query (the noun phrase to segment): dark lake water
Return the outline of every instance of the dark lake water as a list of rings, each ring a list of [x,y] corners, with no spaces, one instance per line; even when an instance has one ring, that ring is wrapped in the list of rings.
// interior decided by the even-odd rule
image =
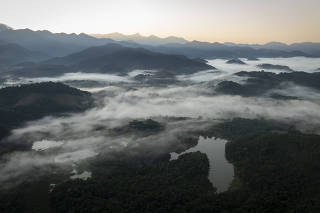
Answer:
[[[226,160],[225,155],[225,145],[227,141],[222,139],[210,138],[199,137],[199,140],[197,146],[191,148],[179,154],[175,153],[170,153],[171,157],[170,161],[171,160],[176,160],[181,155],[186,153],[199,151],[206,154],[209,160],[210,167],[209,174],[209,179],[213,186],[217,188],[217,192],[222,192],[227,190],[234,177],[234,170],[233,165]]]

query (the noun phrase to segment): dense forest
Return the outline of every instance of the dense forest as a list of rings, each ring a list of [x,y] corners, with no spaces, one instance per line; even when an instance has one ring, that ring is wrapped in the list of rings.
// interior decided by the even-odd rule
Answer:
[[[211,127],[198,134],[225,138],[229,140],[226,146],[226,157],[234,165],[235,177],[228,191],[218,194],[207,178],[209,165],[206,155],[199,152],[184,154],[177,160],[169,161],[169,154],[163,154],[156,156],[134,156],[119,154],[119,158],[111,160],[91,160],[90,167],[93,177],[87,180],[70,180],[60,182],[47,196],[40,196],[42,205],[33,206],[37,211],[58,212],[318,212],[320,208],[319,196],[320,176],[318,161],[320,160],[320,136],[304,134],[287,125],[275,121],[263,120],[237,119],[227,120]],[[12,212],[19,212],[23,209],[30,209],[30,204],[23,202],[20,198],[31,192],[37,194],[39,189],[39,183],[24,183],[9,193],[0,193],[7,198],[0,203],[0,210],[8,209]],[[129,124],[129,128],[138,128],[150,124],[151,129],[156,129],[160,126],[150,119],[144,122],[133,121]],[[48,181],[53,178],[48,176]]]
[[[42,83],[37,83],[11,87],[8,87],[0,89],[0,125],[10,127],[21,125],[23,122],[38,119],[45,116],[61,113],[74,112],[80,112],[92,106],[93,100],[90,93],[73,88],[61,83],[47,82]]]
[[[228,160],[235,165],[235,178],[228,191],[220,194],[215,193],[215,189],[209,184],[206,176],[208,172],[208,163],[206,157],[199,153],[191,153],[183,155],[176,161],[169,161],[166,157],[155,160],[152,164],[128,166],[121,165],[111,177],[100,180],[102,184],[98,184],[94,180],[86,182],[79,181],[70,186],[69,182],[61,185],[52,194],[53,204],[59,213],[68,208],[73,212],[89,211],[98,212],[147,212],[264,212],[317,212],[320,207],[319,198],[320,194],[316,189],[320,187],[320,172],[318,163],[320,156],[319,136],[300,133],[293,128],[279,122],[263,120],[233,119],[212,127],[207,133],[230,140],[226,147],[226,155]],[[90,188],[96,185],[100,189],[98,195],[94,194],[96,190]],[[63,194],[67,189],[74,191],[67,195]],[[98,199],[101,205],[95,204]],[[88,189],[82,187],[90,185]],[[86,201],[81,201],[82,196]],[[61,196],[67,198],[61,200]]]

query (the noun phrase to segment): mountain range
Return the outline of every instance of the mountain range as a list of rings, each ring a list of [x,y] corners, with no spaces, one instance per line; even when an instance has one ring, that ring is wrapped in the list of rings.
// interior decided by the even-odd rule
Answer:
[[[30,50],[37,51],[52,57],[62,56],[70,54],[74,52],[80,51],[86,48],[93,46],[98,46],[103,45],[114,41],[110,39],[98,39],[88,35],[82,33],[80,34],[52,33],[46,30],[42,31],[35,31],[28,29],[19,29],[15,30],[7,26],[2,24],[0,27],[0,40],[4,41],[8,43],[15,43],[26,48]]]
[[[112,39],[116,41],[126,41],[133,42],[144,45],[151,45],[155,46],[159,45],[186,44],[189,46],[206,47],[221,48],[226,46],[231,47],[244,47],[256,49],[266,49],[291,52],[294,51],[300,51],[310,55],[315,55],[320,56],[320,43],[309,42],[305,42],[297,43],[287,44],[280,42],[269,42],[265,44],[239,44],[230,42],[220,43],[216,42],[216,43],[203,42],[195,41],[189,41],[181,37],[170,36],[165,38],[161,38],[157,36],[153,35],[148,36],[144,36],[138,33],[130,35],[120,34],[122,33],[114,32],[116,33],[102,34],[90,34],[97,38],[107,38]]]
[[[0,72],[13,71],[25,75],[28,69],[30,75],[39,75],[39,70],[50,75],[55,75],[72,71],[78,71],[86,68],[88,72],[98,72],[102,73],[111,72],[125,73],[133,69],[154,69],[179,73],[190,73],[205,69],[213,69],[204,61],[198,59],[229,58],[287,57],[301,56],[310,57],[320,57],[320,43],[297,43],[289,45],[277,42],[273,42],[262,45],[234,44],[235,43],[215,43],[195,41],[190,42],[182,38],[174,37],[161,38],[154,36],[145,37],[139,34],[129,35],[128,36],[118,33],[91,36],[83,33],[79,34],[53,33],[49,31],[35,31],[28,29],[14,29],[4,24],[0,24]]]
[[[75,72],[98,73],[116,73],[125,74],[133,70],[139,69],[146,70],[155,70],[169,72],[176,74],[180,74],[193,73],[202,70],[216,69],[205,62],[207,61],[191,59],[181,55],[173,55],[153,52],[143,48],[137,48],[125,47],[119,44],[108,44],[103,46],[91,47],[79,52],[63,57],[54,58],[40,63],[29,63],[23,64],[5,73],[5,74],[23,77],[33,77],[58,76],[66,73]]]
[[[191,41],[173,36],[165,38],[137,34],[125,35],[118,33],[89,35],[84,33],[78,34],[54,33],[44,30],[16,29],[0,23],[0,213],[168,213],[195,213],[204,212],[227,213],[317,213],[320,209],[320,43],[297,43],[288,45],[280,42],[272,42],[262,45]],[[98,19],[102,10],[107,13],[113,10],[120,9],[111,21],[134,16],[139,10],[148,9],[148,18],[154,7],[160,15],[160,5],[148,6],[140,3],[115,5],[109,1],[105,9],[99,3],[76,1],[80,6],[72,5],[71,15],[75,24],[85,25],[73,12],[81,12],[81,16],[88,21],[87,9],[95,13],[91,18]],[[26,13],[55,12],[54,5],[42,0],[49,10],[43,12],[33,0],[30,7],[16,5]],[[176,20],[166,11],[162,14],[166,20],[187,22],[192,19],[186,20]],[[190,5],[197,16],[203,3]],[[227,8],[243,12],[238,6],[226,3]],[[68,9],[68,5],[55,2],[59,9]],[[12,15],[21,18],[20,13],[4,9]],[[55,17],[63,17],[65,13],[58,11]],[[229,28],[230,21],[220,19]],[[268,25],[259,20],[262,27]],[[5,0],[0,5],[5,8]],[[207,21],[220,21],[215,18]],[[201,18],[208,18],[204,13]]]
[[[142,36],[142,35],[138,33],[130,35],[126,35],[116,32],[115,33],[103,34],[90,34],[93,36],[97,38],[107,38],[112,39],[116,41],[126,41],[133,42],[145,45],[163,45],[167,44],[174,43],[184,44],[188,42],[186,39],[180,37],[170,36],[165,38],[161,38],[157,36],[153,35],[147,36]]]
[[[271,42],[264,44],[237,44],[228,42],[223,44],[230,46],[245,47],[250,47],[255,49],[259,49],[263,48],[266,49],[270,49],[284,51],[301,51],[308,54],[318,56],[320,56],[320,43],[310,42],[306,42],[287,44],[280,42]]]
[[[5,69],[15,64],[26,61],[39,61],[44,60],[49,58],[46,54],[40,52],[34,51],[29,50],[17,44],[13,43],[8,43],[1,41],[0,40],[0,71],[2,70],[1,69]]]

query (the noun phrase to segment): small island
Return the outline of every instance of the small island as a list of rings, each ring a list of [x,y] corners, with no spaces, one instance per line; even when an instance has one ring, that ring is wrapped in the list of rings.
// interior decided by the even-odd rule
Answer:
[[[243,65],[247,64],[239,59],[232,59],[230,60],[229,60],[225,63],[230,64],[235,64]]]
[[[290,68],[290,67],[282,65],[265,64],[264,64],[260,64],[256,66],[262,69],[273,69],[286,71],[290,72],[295,71]]]
[[[165,126],[162,124],[154,120],[150,119],[145,119],[147,120],[134,120],[130,121],[127,125],[122,126],[113,128],[112,131],[112,133],[117,134],[129,134],[140,133],[144,134],[157,133],[163,130],[164,130]]]
[[[231,81],[221,81],[217,86],[215,90],[217,90],[215,91],[222,94],[235,95],[240,95],[244,93],[244,89],[246,89],[241,85],[235,82]]]

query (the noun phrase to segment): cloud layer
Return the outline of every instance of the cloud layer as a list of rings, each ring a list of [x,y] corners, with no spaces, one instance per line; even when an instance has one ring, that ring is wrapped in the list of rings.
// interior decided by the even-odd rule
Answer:
[[[30,150],[11,153],[3,157],[0,163],[0,183],[27,180],[31,171],[51,172],[63,168],[70,172],[85,160],[100,158],[112,158],[116,153],[123,152],[134,155],[145,153],[153,154],[170,152],[176,146],[178,137],[194,130],[200,130],[222,119],[227,119],[236,117],[272,119],[294,124],[303,131],[320,133],[320,103],[317,91],[291,84],[284,85],[279,93],[295,95],[301,98],[296,100],[277,100],[266,97],[246,97],[226,95],[217,95],[211,86],[224,79],[231,79],[230,74],[236,71],[217,73],[208,71],[186,76],[180,76],[180,84],[161,87],[153,87],[140,85],[136,83],[129,84],[132,76],[118,77],[125,80],[99,88],[91,88],[97,100],[97,106],[83,113],[71,114],[65,117],[48,117],[27,123],[21,128],[13,130],[6,142],[29,144]],[[111,132],[113,128],[123,126],[133,119],[145,119],[152,118],[165,125],[165,131],[141,137],[137,134],[128,134],[118,135]],[[168,119],[168,117],[188,117],[189,119],[181,121]],[[101,81],[108,81],[109,76],[104,76]],[[240,82],[244,79],[238,79],[233,79]],[[90,75],[92,80],[97,78]],[[84,76],[77,77],[82,80]]]

